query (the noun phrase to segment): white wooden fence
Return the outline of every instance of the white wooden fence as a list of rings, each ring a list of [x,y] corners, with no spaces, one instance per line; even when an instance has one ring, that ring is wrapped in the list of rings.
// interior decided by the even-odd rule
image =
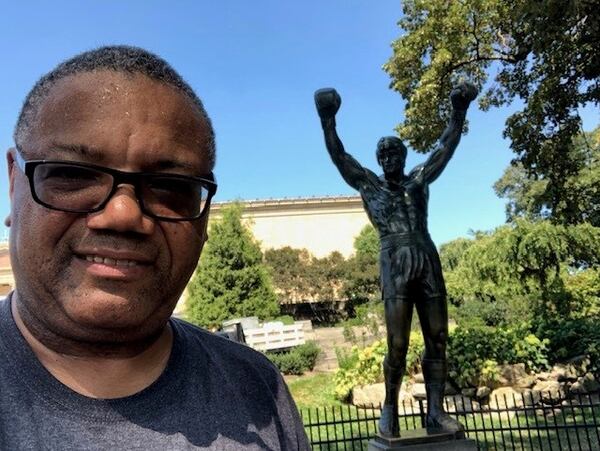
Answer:
[[[276,322],[274,323],[265,323],[261,328],[244,329],[244,334],[246,342],[249,346],[257,350],[262,351],[290,348],[305,343],[304,326],[300,323],[296,323],[292,325],[285,325]]]

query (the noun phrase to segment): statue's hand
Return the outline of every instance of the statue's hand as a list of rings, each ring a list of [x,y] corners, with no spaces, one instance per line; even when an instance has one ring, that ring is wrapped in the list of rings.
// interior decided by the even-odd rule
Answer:
[[[331,88],[324,88],[316,91],[314,95],[315,103],[319,116],[323,120],[335,117],[336,114],[341,104],[341,98],[335,89]]]
[[[466,81],[462,82],[455,86],[451,92],[450,97],[454,110],[467,110],[471,102],[477,97],[478,91],[474,84],[470,82]]]

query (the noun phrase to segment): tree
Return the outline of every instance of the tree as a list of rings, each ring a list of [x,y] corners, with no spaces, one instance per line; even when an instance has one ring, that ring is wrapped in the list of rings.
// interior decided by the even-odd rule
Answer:
[[[314,257],[305,249],[295,249],[287,246],[279,249],[270,249],[265,252],[265,262],[271,273],[280,298],[280,303],[289,300],[306,300],[316,302],[327,302],[339,299],[339,291],[345,272],[345,259],[340,253],[335,251],[323,258]]]
[[[461,307],[456,311],[466,317],[471,311],[489,325],[497,325],[504,322],[521,321],[534,316],[538,319],[575,318],[597,313],[600,307],[600,293],[597,285],[600,262],[600,229],[587,224],[567,226],[553,224],[548,221],[529,221],[520,219],[511,224],[500,227],[492,232],[478,234],[455,264],[454,268],[445,273],[450,302]],[[449,260],[445,250],[465,246],[460,240],[451,245],[442,246],[442,261]],[[466,304],[467,312],[462,309]]]
[[[369,224],[363,228],[354,241],[355,254],[347,262],[346,280],[344,286],[344,291],[345,295],[354,305],[359,304],[375,299],[380,298],[380,284],[379,261],[380,243],[378,234],[374,227]]]
[[[600,126],[591,132],[580,134],[574,139],[574,143],[568,150],[568,159],[576,165],[576,171],[564,181],[563,190],[560,194],[560,200],[553,205],[548,188],[548,180],[543,178],[536,178],[528,174],[521,163],[517,163],[508,167],[501,178],[495,183],[494,188],[498,196],[506,198],[508,202],[506,208],[507,220],[511,221],[519,217],[523,217],[531,219],[544,219],[549,218],[558,223],[565,224],[572,224],[587,222],[600,228]]]
[[[569,188],[568,183],[581,171],[580,161],[570,153],[576,136],[581,130],[581,121],[577,111],[580,106],[600,103],[600,18],[597,0],[472,0],[468,1],[404,0],[403,16],[398,23],[404,34],[392,44],[393,54],[384,67],[392,79],[391,88],[399,92],[407,101],[404,121],[398,128],[398,133],[418,151],[427,151],[436,142],[445,126],[450,110],[448,95],[455,80],[462,77],[470,78],[479,88],[488,87],[478,102],[482,109],[510,104],[518,97],[524,107],[507,118],[504,136],[511,139],[511,148],[516,153],[515,164],[534,180],[543,180],[544,184],[536,184],[535,189],[543,189],[543,203],[551,211],[570,210],[572,206],[564,205],[563,193]],[[493,81],[488,80],[494,71]]]
[[[203,252],[200,263],[188,287],[188,297],[186,305],[186,315],[191,322],[201,326],[213,328],[219,326],[223,320],[243,316],[257,316],[262,319],[272,318],[279,313],[279,307],[268,272],[262,262],[262,254],[259,246],[248,229],[242,222],[242,207],[237,203],[222,209],[222,219],[212,222],[209,233],[210,237]]]

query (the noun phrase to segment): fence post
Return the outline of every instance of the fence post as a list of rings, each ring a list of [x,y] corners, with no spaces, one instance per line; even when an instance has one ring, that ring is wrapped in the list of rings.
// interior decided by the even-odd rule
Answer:
[[[426,423],[425,412],[422,399],[418,399],[419,411],[419,413],[421,421],[421,426],[422,428],[426,428]]]

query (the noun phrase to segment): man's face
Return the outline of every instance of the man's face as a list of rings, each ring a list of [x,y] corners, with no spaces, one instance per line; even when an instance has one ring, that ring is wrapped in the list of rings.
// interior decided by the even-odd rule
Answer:
[[[103,210],[88,214],[76,214],[50,210],[33,201],[26,176],[15,164],[13,149],[8,155],[11,203],[11,258],[16,281],[19,311],[24,318],[32,318],[55,334],[80,341],[123,342],[142,339],[157,332],[164,326],[195,267],[204,242],[207,216],[198,221],[161,222],[144,215],[140,210],[133,188],[128,185],[121,185]],[[91,163],[127,171],[163,172],[199,176],[208,174],[211,170],[208,155],[208,127],[190,100],[170,87],[140,75],[125,75],[110,71],[99,71],[65,78],[52,87],[21,146],[25,159],[53,159]]]
[[[377,157],[378,161],[381,166],[385,175],[396,175],[403,174],[404,169],[405,165],[405,158],[401,150],[396,148],[389,148],[379,152]]]

